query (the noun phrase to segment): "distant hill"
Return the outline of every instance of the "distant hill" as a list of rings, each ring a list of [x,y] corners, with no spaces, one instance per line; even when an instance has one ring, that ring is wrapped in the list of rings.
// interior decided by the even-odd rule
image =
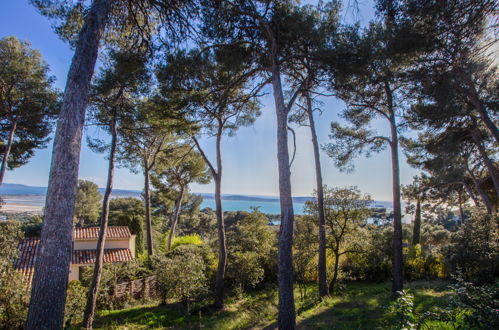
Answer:
[[[38,187],[19,184],[5,183],[0,186],[0,195],[46,195],[47,187]],[[267,202],[274,203],[279,202],[279,198],[276,196],[263,196],[249,195],[227,194],[222,194],[222,200],[233,201],[258,202]],[[135,197],[139,198],[143,192],[136,190],[113,189],[112,195],[115,197]],[[393,203],[385,201],[374,201],[373,206],[380,207],[391,208]],[[293,201],[296,203],[304,203],[313,198],[304,196],[302,197],[293,197]],[[213,200],[215,195],[211,193],[197,193],[207,200]],[[104,194],[104,188],[98,188]]]

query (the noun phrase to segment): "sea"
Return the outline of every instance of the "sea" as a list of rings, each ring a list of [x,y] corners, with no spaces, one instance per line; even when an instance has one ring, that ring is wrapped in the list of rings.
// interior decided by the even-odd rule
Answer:
[[[5,183],[0,188],[0,195],[4,202],[5,209],[14,208],[18,209],[23,207],[41,210],[45,203],[46,187],[38,187],[16,184]],[[250,211],[255,207],[265,214],[280,214],[279,198],[274,196],[240,195],[226,194],[222,196],[222,202],[224,211]],[[129,197],[141,198],[141,191],[130,190],[114,189],[112,198]],[[300,215],[304,213],[305,202],[312,197],[294,197],[294,210],[295,214]],[[213,194],[199,193],[204,198],[200,208],[210,208],[215,209],[215,202]],[[391,210],[392,205],[390,202],[380,201],[374,201],[373,207],[384,207]]]

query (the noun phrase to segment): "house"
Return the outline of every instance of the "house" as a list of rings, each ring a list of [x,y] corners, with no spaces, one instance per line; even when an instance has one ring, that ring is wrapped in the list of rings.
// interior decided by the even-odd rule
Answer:
[[[89,266],[94,265],[96,258],[96,251],[99,231],[99,227],[89,227],[85,228],[73,228],[73,246],[72,257],[70,267],[69,280],[79,280],[80,276],[80,267]],[[104,255],[104,263],[128,262],[135,259],[135,235],[132,235],[128,227],[124,226],[111,226],[107,228]],[[17,270],[23,274],[29,284],[33,280],[34,268],[40,242],[40,238],[28,238],[23,240],[18,244],[19,256],[14,265]]]

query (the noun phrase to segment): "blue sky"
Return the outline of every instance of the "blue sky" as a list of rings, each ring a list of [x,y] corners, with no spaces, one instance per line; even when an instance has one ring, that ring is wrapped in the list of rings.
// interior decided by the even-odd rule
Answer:
[[[223,192],[233,194],[266,195],[278,195],[277,160],[275,114],[272,96],[268,95],[261,99],[263,106],[262,115],[253,126],[240,129],[235,137],[224,137],[222,149],[224,165]],[[0,38],[11,35],[30,42],[33,48],[40,50],[53,75],[57,77],[56,86],[63,91],[67,73],[73,53],[65,43],[61,41],[53,31],[48,20],[37,13],[27,0],[0,1]],[[335,169],[331,160],[325,154],[321,155],[324,183],[330,186],[358,186],[363,192],[370,193],[375,200],[391,200],[391,173],[390,156],[387,150],[368,159],[360,158],[356,159],[356,170],[351,174],[341,173]],[[312,146],[308,127],[297,128],[297,150],[296,159],[292,167],[292,185],[293,195],[300,196],[310,195],[314,189],[315,179]],[[51,155],[52,143],[45,149],[36,151],[35,155],[27,165],[6,173],[5,182],[41,186],[47,186]],[[107,165],[104,155],[93,153],[83,140],[79,177],[96,182],[100,186],[105,186]],[[345,107],[341,102],[331,98],[323,99],[323,115],[316,119],[320,144],[327,144],[330,122],[338,119],[338,113]],[[143,176],[130,173],[127,169],[117,169],[114,188],[142,190]],[[409,183],[417,172],[405,164],[405,158],[401,154],[401,180],[403,184]],[[373,17],[371,1],[361,1],[360,13],[356,16],[364,23]],[[213,184],[207,185],[192,185],[191,190],[195,192],[214,192]],[[202,144],[207,148],[209,156],[213,156],[214,139],[203,139]],[[380,123],[376,127],[387,133],[387,127]],[[88,129],[85,134],[105,134]],[[351,20],[351,15],[346,13],[345,18]]]

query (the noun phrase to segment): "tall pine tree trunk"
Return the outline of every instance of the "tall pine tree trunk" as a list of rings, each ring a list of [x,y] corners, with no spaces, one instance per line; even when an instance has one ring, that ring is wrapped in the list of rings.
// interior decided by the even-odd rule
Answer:
[[[385,90],[387,99],[390,125],[391,137],[390,144],[392,168],[392,182],[393,204],[393,212],[394,216],[393,221],[393,226],[394,230],[392,244],[393,253],[392,260],[392,272],[393,276],[392,289],[393,293],[403,290],[403,261],[402,238],[402,226],[401,203],[400,180],[399,158],[398,149],[398,135],[392,95],[392,92],[388,83],[385,83]]]
[[[416,205],[415,216],[414,220],[413,237],[412,244],[415,245],[419,244],[420,242],[421,219],[421,201],[417,198]]]
[[[324,197],[322,175],[320,159],[320,152],[313,113],[313,109],[311,97],[308,91],[306,96],[307,108],[307,113],[311,132],[314,154],[317,193],[319,225],[319,249],[318,253],[319,257],[318,262],[319,288],[319,296],[322,297],[327,296],[329,292],[327,280],[326,257],[326,243],[325,222],[324,201]]]
[[[288,130],[287,126],[288,116],[288,110],[284,102],[280,73],[280,69],[274,57],[274,62],[272,68],[272,82],[277,121],[277,152],[279,179],[279,190],[281,214],[281,220],[278,244],[278,286],[279,290],[278,319],[279,329],[294,329],[296,321],[296,313],[294,303],[293,280],[293,258],[292,254],[294,215],[291,187],[291,178],[288,147]]]
[[[175,208],[171,222],[170,231],[168,236],[167,245],[167,251],[171,250],[171,248],[172,242],[178,221],[181,207],[183,198],[184,196],[184,186],[181,186],[179,195],[175,204]]]
[[[214,177],[215,183],[215,198],[216,206],[217,228],[218,233],[219,255],[215,286],[215,307],[222,308],[224,304],[224,284],[227,255],[225,237],[225,228],[223,214],[221,195],[222,166],[221,149],[221,143],[222,133],[220,129],[217,134],[216,148],[217,172]]]
[[[145,209],[146,231],[147,243],[148,255],[150,256],[154,254],[153,247],[153,243],[152,228],[151,219],[150,196],[150,166],[147,160],[144,158],[144,191]]]
[[[79,35],[74,55],[67,79],[62,108],[59,118],[55,135],[51,166],[40,245],[35,265],[35,272],[32,285],[30,305],[26,325],[26,329],[61,329],[63,324],[66,294],[72,250],[72,226],[79,166],[79,159],[81,147],[81,141],[90,84],[96,62],[100,40],[103,33],[111,5],[111,0],[94,0]]]
[[[92,329],[92,326],[95,312],[97,296],[98,295],[101,276],[102,272],[104,253],[108,223],[109,206],[110,202],[113,185],[115,162],[117,139],[117,132],[116,113],[114,113],[111,125],[111,135],[112,135],[110,152],[109,156],[108,175],[105,193],[104,193],[100,226],[96,252],[96,259],[94,267],[93,280],[88,295],[86,308],[84,316],[84,323],[87,329]]]
[[[17,122],[15,119],[12,123],[9,135],[9,138],[7,142],[3,156],[2,162],[0,170],[0,187],[3,183],[3,181],[7,166],[8,160],[12,146],[13,141],[15,133],[17,126]]]

